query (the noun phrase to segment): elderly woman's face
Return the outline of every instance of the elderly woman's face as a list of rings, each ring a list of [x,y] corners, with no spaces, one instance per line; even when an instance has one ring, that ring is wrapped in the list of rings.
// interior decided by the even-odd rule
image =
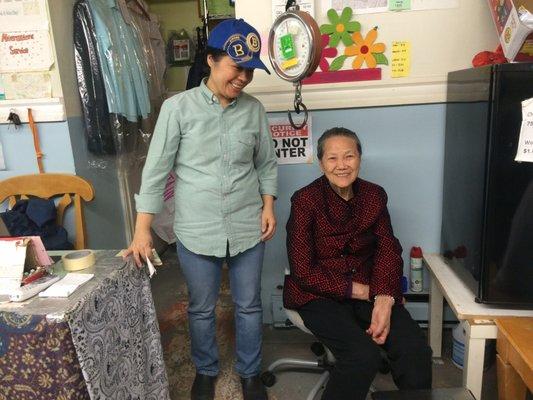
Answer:
[[[357,149],[357,144],[355,140],[351,138],[343,136],[334,136],[327,139],[324,143],[323,156],[320,162],[320,166],[323,172],[331,184],[336,187],[342,189],[349,187],[356,179],[358,175],[360,166],[360,155]]]

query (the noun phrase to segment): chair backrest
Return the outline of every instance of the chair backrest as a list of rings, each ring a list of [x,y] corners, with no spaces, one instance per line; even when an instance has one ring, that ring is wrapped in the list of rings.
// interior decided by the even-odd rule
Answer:
[[[57,210],[56,224],[63,225],[63,219],[65,210],[72,202],[72,197],[74,201],[75,225],[75,238],[74,249],[85,249],[86,242],[82,199],[85,201],[91,201],[94,197],[94,190],[92,185],[87,181],[76,175],[65,174],[43,173],[45,174],[24,175],[8,178],[0,182],[0,204],[9,198],[9,208],[12,208],[18,199],[26,199],[33,196],[45,199],[49,199],[58,196],[62,196],[56,206]]]

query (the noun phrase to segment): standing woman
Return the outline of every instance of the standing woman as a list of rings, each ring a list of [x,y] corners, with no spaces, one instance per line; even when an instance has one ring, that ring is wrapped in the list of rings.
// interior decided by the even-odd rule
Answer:
[[[134,237],[127,254],[132,254],[138,266],[151,251],[152,241],[150,226],[154,215],[161,210],[166,179],[171,168],[176,172],[174,229],[178,239],[177,248],[180,265],[186,280],[189,296],[188,309],[192,359],[197,370],[191,393],[191,400],[206,400],[214,398],[215,379],[219,371],[215,324],[215,308],[218,296],[223,262],[228,264],[232,296],[235,306],[236,342],[236,371],[240,376],[245,400],[267,400],[267,394],[259,378],[262,340],[262,309],[260,293],[260,280],[265,244],[274,234],[276,226],[273,203],[277,193],[277,163],[264,108],[258,100],[242,91],[253,79],[254,68],[259,68],[269,72],[260,59],[260,40],[257,31],[242,19],[229,19],[217,25],[208,39],[207,58],[210,74],[199,86],[172,97],[163,103],[143,172],[140,191],[136,198],[137,219]]]

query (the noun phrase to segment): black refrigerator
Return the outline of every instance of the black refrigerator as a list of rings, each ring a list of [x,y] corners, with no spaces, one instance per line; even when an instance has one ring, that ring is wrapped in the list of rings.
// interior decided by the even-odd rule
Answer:
[[[473,68],[449,73],[447,94],[441,242],[441,252],[448,261],[467,269],[478,283],[477,302],[533,308],[533,162],[516,162],[520,130],[522,123],[522,101],[533,98],[533,63],[515,63]]]

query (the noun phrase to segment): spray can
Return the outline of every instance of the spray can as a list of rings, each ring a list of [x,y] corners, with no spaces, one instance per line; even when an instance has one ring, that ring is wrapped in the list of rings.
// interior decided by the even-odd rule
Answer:
[[[420,292],[423,290],[423,286],[422,249],[416,246],[412,248],[410,254],[410,290],[413,292]]]

